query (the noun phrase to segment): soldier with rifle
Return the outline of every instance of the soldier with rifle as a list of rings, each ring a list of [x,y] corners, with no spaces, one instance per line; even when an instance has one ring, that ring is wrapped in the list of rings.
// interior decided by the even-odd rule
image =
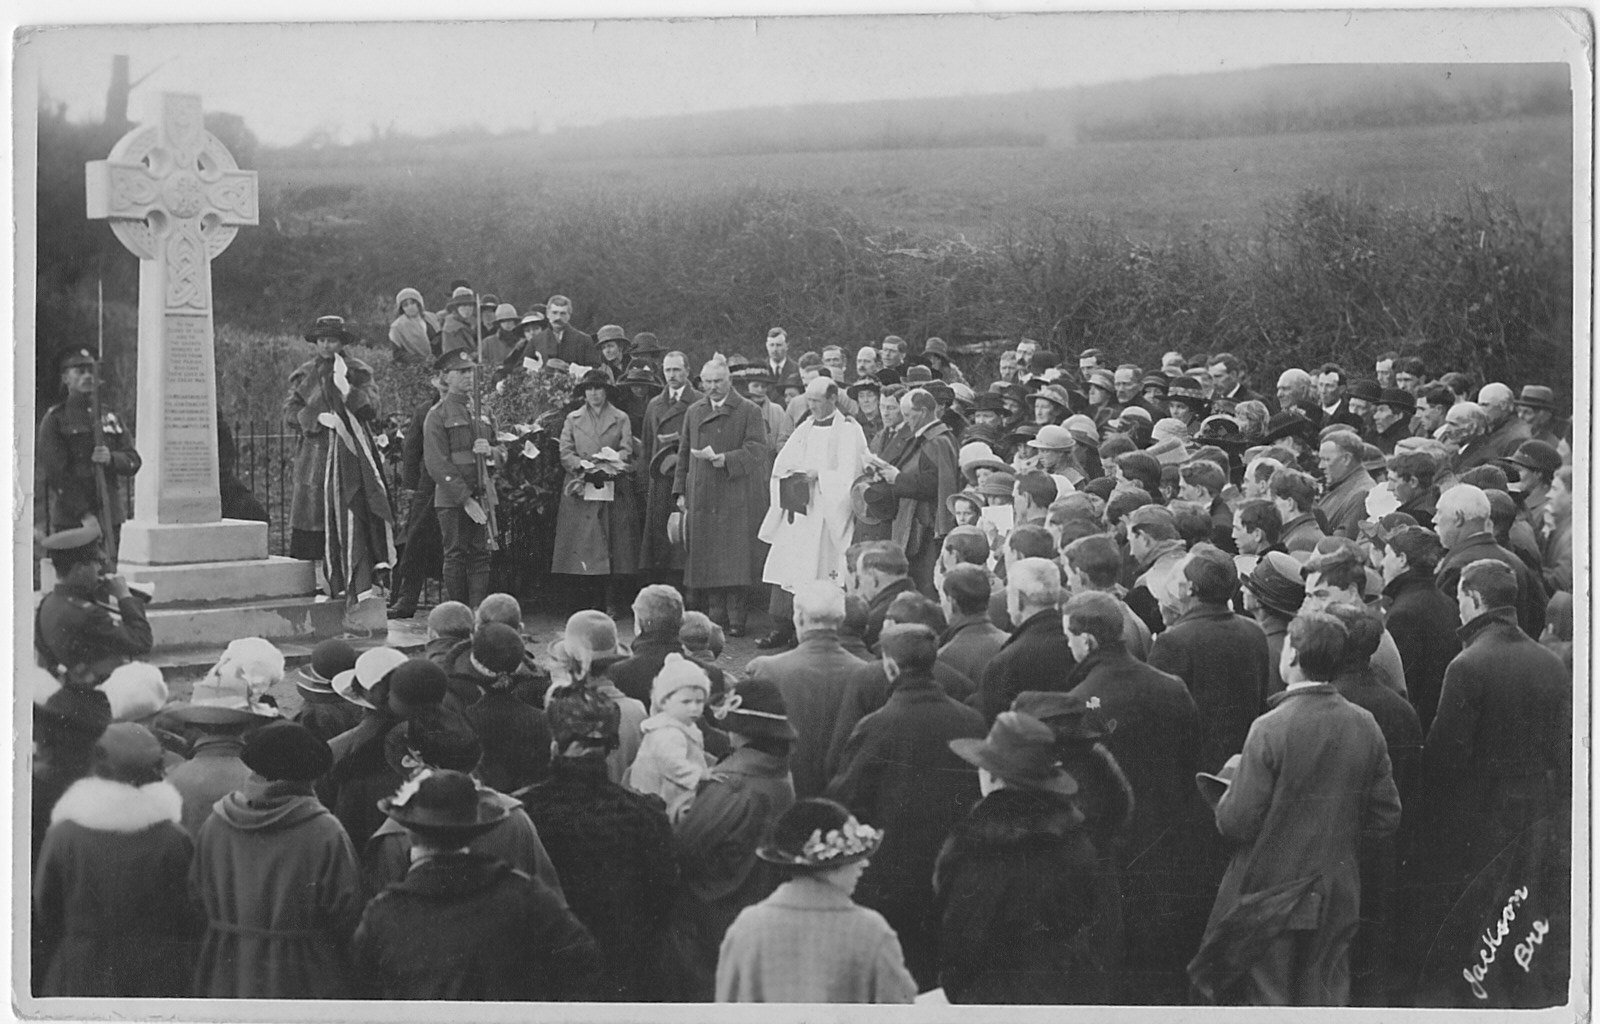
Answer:
[[[99,399],[98,357],[88,346],[76,346],[61,353],[57,361],[66,399],[48,410],[39,425],[35,453],[35,527],[42,535],[80,527],[86,515],[94,518],[102,534],[106,557],[114,565],[126,504],[125,480],[137,473],[142,464],[131,434],[116,413],[102,408]]]
[[[497,430],[491,418],[482,412],[478,392],[478,362],[459,348],[443,354],[433,366],[443,379],[445,393],[424,420],[424,465],[435,484],[434,498],[444,550],[443,579],[446,598],[476,607],[489,592],[490,553],[496,546],[498,529],[494,517],[496,494],[490,467],[504,459],[504,448],[496,443]]]

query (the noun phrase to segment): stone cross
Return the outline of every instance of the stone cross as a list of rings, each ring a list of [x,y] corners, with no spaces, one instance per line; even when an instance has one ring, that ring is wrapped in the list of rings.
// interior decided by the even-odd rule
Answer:
[[[210,262],[230,245],[239,227],[259,223],[257,173],[239,170],[230,152],[205,128],[199,95],[162,94],[157,118],[132,130],[115,144],[108,158],[86,165],[87,216],[108,221],[117,238],[140,259],[137,394],[137,439],[144,466],[135,478],[134,522],[149,527],[220,522],[220,504],[213,316]]]

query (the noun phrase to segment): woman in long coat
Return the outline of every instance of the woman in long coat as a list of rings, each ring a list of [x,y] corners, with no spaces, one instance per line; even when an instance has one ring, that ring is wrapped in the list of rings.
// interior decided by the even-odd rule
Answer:
[[[641,533],[635,485],[632,475],[635,445],[628,416],[615,403],[619,392],[602,371],[595,370],[579,381],[574,390],[583,396],[584,404],[565,418],[560,439],[560,457],[566,476],[557,514],[555,549],[551,569],[553,573],[606,578],[606,602],[614,617],[622,607],[619,578],[639,571],[638,547]],[[627,471],[594,468],[597,453],[608,447],[620,455]],[[591,500],[598,480],[610,495],[610,500]]]
[[[33,892],[38,942],[47,968],[32,981],[37,996],[149,998],[183,997],[189,995],[197,921],[188,898],[187,879],[193,846],[180,824],[182,801],[177,791],[161,780],[162,746],[143,725],[123,723],[109,726],[94,747],[92,776],[73,783],[55,804],[39,856]]]
[[[362,910],[362,886],[354,849],[340,822],[312,795],[311,784],[332,766],[329,746],[298,723],[282,722],[261,727],[247,740],[242,757],[253,773],[243,787],[220,800],[199,832],[192,878],[209,921],[195,977],[194,996],[201,998],[344,998],[354,994],[345,950]]]

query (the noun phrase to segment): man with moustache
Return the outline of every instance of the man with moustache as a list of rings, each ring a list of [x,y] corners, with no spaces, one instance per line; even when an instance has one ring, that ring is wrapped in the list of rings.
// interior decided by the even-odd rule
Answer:
[[[556,356],[567,363],[591,367],[598,366],[602,360],[601,354],[592,337],[570,325],[573,308],[570,298],[558,294],[550,297],[546,305],[546,313],[549,324],[549,342]]]
[[[645,410],[641,444],[641,462],[647,469],[644,533],[640,562],[655,582],[681,583],[684,559],[681,546],[672,544],[668,536],[668,521],[675,508],[673,490],[680,438],[685,412],[704,396],[688,383],[687,356],[682,351],[671,351],[663,359],[661,367],[666,386],[649,400]]]

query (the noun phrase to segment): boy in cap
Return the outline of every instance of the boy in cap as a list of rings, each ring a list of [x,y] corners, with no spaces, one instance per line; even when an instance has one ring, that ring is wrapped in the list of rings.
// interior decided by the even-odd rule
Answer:
[[[209,924],[201,950],[192,995],[203,998],[349,998],[352,993],[346,948],[361,909],[361,883],[354,850],[341,824],[312,794],[312,783],[331,768],[332,756],[327,744],[298,722],[279,721],[258,728],[245,739],[241,759],[250,772],[240,788],[218,800],[198,832],[192,878]]]
[[[545,884],[491,856],[470,852],[470,841],[500,825],[510,812],[493,794],[480,791],[469,775],[452,771],[424,771],[379,804],[383,812],[412,834],[413,864],[403,880],[386,888],[368,905],[352,942],[358,984],[371,998],[494,1001],[564,1001],[592,999],[597,995],[600,961],[592,936]]]

